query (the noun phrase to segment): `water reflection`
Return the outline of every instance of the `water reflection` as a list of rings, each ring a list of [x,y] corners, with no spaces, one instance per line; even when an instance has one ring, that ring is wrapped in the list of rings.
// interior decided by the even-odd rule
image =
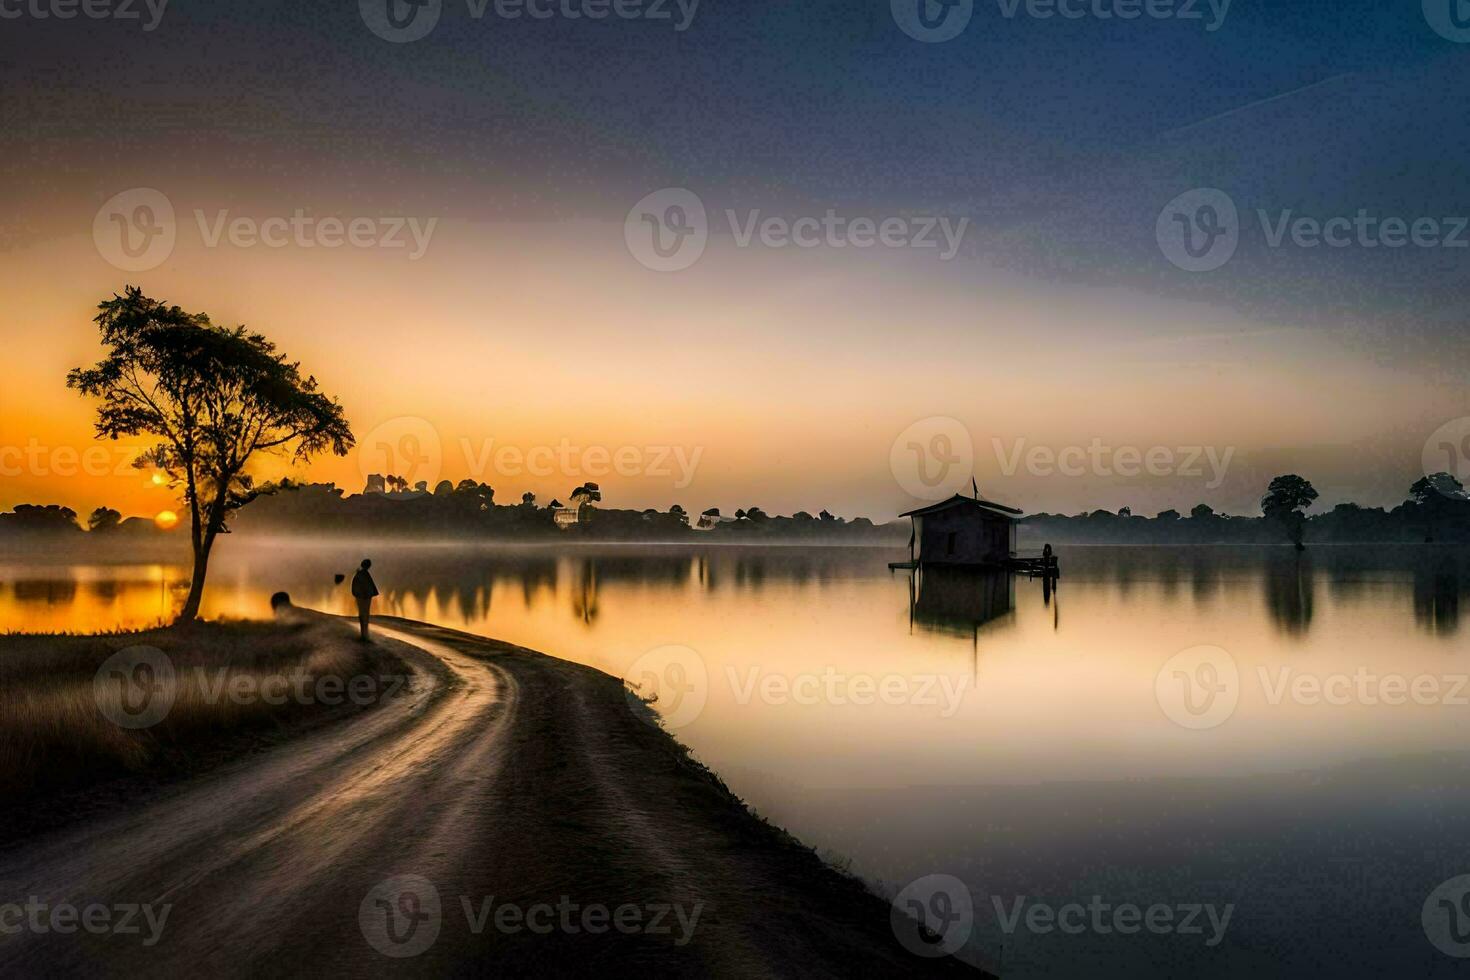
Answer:
[[[523,611],[557,598],[573,621],[593,630],[606,613],[606,592],[631,590],[672,599],[687,593],[756,595],[771,588],[821,591],[831,596],[880,575],[888,553],[862,549],[616,547],[565,552],[537,548],[473,549],[402,547],[237,548],[220,557],[205,608],[216,615],[263,615],[263,597],[282,587],[307,604],[336,609],[346,590],[332,581],[369,552],[379,557],[386,605],[393,612],[435,609],[461,625],[493,622],[498,602],[515,601]],[[1324,593],[1333,608],[1379,603],[1387,593],[1409,593],[1413,624],[1427,635],[1447,637],[1459,631],[1461,601],[1470,579],[1466,549],[1407,546],[1359,548],[1321,546],[1298,554],[1288,548],[1067,548],[1065,570],[1069,583],[1084,594],[1110,590],[1125,607],[1204,609],[1246,601],[1241,590],[1254,584],[1269,621],[1282,636],[1298,643],[1312,634]],[[94,566],[60,556],[50,563],[0,564],[0,631],[138,629],[169,620],[181,603],[187,567],[156,564]],[[910,627],[937,635],[973,638],[981,629],[1014,617],[1017,585],[1008,573],[935,569],[918,574],[908,582]],[[1053,629],[1062,628],[1053,582],[1034,583]]]
[[[1414,611],[1416,623],[1425,631],[1439,635],[1451,635],[1459,629],[1460,596],[1464,590],[1464,580],[1461,561],[1453,555],[1440,555],[1429,565],[1416,567],[1414,578]]]
[[[919,628],[938,633],[977,639],[981,628],[1015,612],[1015,575],[1004,571],[960,569],[932,566],[910,572],[911,622]]]
[[[1310,628],[1315,605],[1315,582],[1311,557],[1306,553],[1274,554],[1266,560],[1264,583],[1266,603],[1274,623],[1281,632],[1289,636],[1298,637],[1305,635]]]

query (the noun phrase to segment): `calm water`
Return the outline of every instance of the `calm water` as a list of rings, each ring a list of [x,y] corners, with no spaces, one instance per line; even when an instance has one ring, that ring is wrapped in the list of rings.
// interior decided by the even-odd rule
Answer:
[[[384,612],[442,623],[571,658],[656,689],[671,728],[758,810],[864,876],[896,890],[925,875],[951,875],[967,884],[975,913],[961,954],[1012,977],[1102,975],[1451,975],[1467,965],[1430,941],[1455,942],[1448,906],[1425,921],[1426,899],[1445,880],[1470,872],[1470,663],[1458,611],[1470,582],[1470,552],[1430,548],[1317,548],[1300,557],[1285,549],[1065,548],[1056,592],[1023,577],[890,573],[891,552],[863,549],[636,547],[574,550],[372,547]],[[188,570],[172,566],[0,562],[0,630],[84,630],[149,625],[178,604]],[[231,541],[213,568],[207,615],[265,616],[269,593],[285,588],[299,604],[347,613],[350,599],[332,575],[351,572],[363,548],[247,546]],[[1114,906],[1167,906],[1168,921],[1198,925],[1200,933],[1128,928]],[[1193,905],[1231,912],[1223,930]],[[1048,908],[1069,928],[1048,927]]]

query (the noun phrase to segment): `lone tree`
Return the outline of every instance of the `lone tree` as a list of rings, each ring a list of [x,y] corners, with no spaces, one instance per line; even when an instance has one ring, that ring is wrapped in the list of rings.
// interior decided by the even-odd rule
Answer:
[[[67,385],[84,395],[101,399],[95,428],[99,437],[152,436],[160,440],[133,463],[138,467],[154,466],[166,473],[189,507],[194,565],[189,592],[178,621],[193,621],[198,615],[211,550],[218,534],[227,533],[228,516],[263,493],[244,469],[257,454],[288,452],[296,462],[327,450],[344,457],[356,443],[338,403],[319,391],[315,377],[306,376],[260,334],[213,325],[206,314],[192,314],[144,296],[139,288],[128,286],[123,294],[100,303],[97,321],[106,356],[93,367],[72,370]]]
[[[88,529],[94,532],[109,532],[118,528],[121,524],[122,516],[119,511],[104,506],[94,510],[88,518]]]
[[[1281,524],[1298,551],[1304,550],[1304,512],[1318,497],[1318,493],[1307,480],[1294,474],[1275,477],[1269,484],[1266,495],[1262,498],[1261,507],[1267,519]]]

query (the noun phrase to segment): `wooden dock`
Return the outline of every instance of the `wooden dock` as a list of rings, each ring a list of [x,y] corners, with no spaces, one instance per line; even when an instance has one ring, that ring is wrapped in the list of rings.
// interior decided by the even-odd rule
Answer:
[[[968,566],[943,563],[943,567],[998,568],[1034,577],[1059,578],[1059,567],[1056,555],[1049,556],[1013,556],[1005,559],[997,564],[989,564]],[[890,570],[913,570],[921,567],[921,562],[914,560],[887,563]]]
[[[1026,574],[1031,577],[1059,578],[1059,567],[1056,555],[1049,556],[1023,557],[1013,557],[1007,560],[1005,567],[1016,572]]]

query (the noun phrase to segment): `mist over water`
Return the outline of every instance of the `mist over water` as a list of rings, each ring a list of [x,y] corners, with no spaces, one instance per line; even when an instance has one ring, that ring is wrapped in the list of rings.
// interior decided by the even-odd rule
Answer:
[[[892,891],[928,873],[959,876],[976,896],[975,925],[967,956],[1010,977],[1061,975],[1085,961],[1103,975],[1290,976],[1348,960],[1387,975],[1436,975],[1458,965],[1427,942],[1419,913],[1438,883],[1464,872],[1462,843],[1470,832],[1470,764],[1460,752],[1470,696],[1460,609],[1470,581],[1470,553],[1456,548],[1314,547],[1300,557],[1288,548],[1064,548],[1057,589],[1023,576],[890,572],[888,549],[714,546],[460,547],[230,540],[216,559],[204,611],[208,617],[265,617],[271,592],[287,590],[298,604],[347,615],[352,599],[333,579],[370,555],[382,596],[377,611],[488,635],[636,679],[651,651],[678,647],[703,703],[659,698],[674,733],[764,815]],[[187,587],[187,565],[170,561],[86,565],[55,557],[0,559],[0,630],[86,631],[147,626],[172,614]],[[1202,934],[1032,931],[1014,910],[1094,901],[1234,907],[1219,943]],[[1197,677],[1216,685],[1226,702],[1205,693],[1173,690]]]

